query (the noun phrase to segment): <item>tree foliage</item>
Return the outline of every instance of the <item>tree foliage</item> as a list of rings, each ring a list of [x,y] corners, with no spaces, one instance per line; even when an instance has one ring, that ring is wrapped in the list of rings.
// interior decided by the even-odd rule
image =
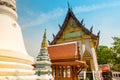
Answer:
[[[117,54],[119,58],[120,52],[120,38],[116,37],[113,37],[114,42],[112,43],[113,47],[111,48],[113,48],[113,52]]]
[[[112,43],[113,47],[112,46],[113,52],[115,55],[116,53],[115,62],[114,60],[112,69],[116,71],[120,71],[120,38],[118,37],[113,37],[114,42]]]
[[[98,64],[105,64],[114,62],[114,59],[116,55],[114,55],[111,49],[106,46],[99,46],[97,52],[98,60]]]
[[[113,46],[109,48],[110,47],[104,46],[99,46],[97,50],[98,64],[112,64],[112,66],[113,64],[112,69],[116,71],[120,71],[120,38],[118,37],[113,37],[113,41],[114,41],[112,44]]]

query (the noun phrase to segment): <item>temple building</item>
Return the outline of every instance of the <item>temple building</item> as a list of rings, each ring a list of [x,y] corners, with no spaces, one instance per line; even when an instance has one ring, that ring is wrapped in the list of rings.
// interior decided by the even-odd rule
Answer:
[[[35,70],[38,77],[37,76],[37,80],[54,80],[52,76],[52,73],[51,64],[48,52],[47,48],[48,46],[46,39],[46,30],[45,30],[42,42],[40,52],[38,54],[37,59],[34,66],[35,66]]]
[[[52,65],[52,73],[55,80],[78,80],[78,75],[80,79],[83,80],[87,78],[89,78],[89,80],[100,80],[100,71],[98,69],[97,57],[96,53],[96,49],[99,43],[99,36],[100,32],[99,31],[97,35],[93,34],[93,27],[89,30],[86,28],[83,22],[83,19],[80,21],[77,19],[72,10],[69,6],[68,9],[68,10],[64,21],[62,25],[59,25],[60,29],[60,31],[55,35],[53,35],[53,41],[49,42],[50,46],[48,47],[48,51],[51,59]]]
[[[52,64],[52,74],[54,78],[54,80],[78,80],[78,76],[79,74],[82,70],[83,69],[87,68],[87,67],[86,63],[80,60],[79,50],[78,50],[79,48],[77,46],[77,42],[68,42],[70,43],[66,43],[54,45],[50,45],[48,48],[48,49],[50,56]]]
[[[26,51],[24,44],[23,38],[22,36],[21,29],[17,22],[17,16],[18,18],[16,11],[16,0],[0,0],[0,80],[35,80],[36,77],[34,75],[35,71],[34,73],[32,64],[34,63],[34,59],[30,56],[28,54]]]

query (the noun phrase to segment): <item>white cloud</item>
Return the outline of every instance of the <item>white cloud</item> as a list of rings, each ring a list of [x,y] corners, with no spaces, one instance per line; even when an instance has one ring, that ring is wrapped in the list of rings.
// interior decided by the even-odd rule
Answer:
[[[23,18],[20,20],[24,20],[22,21],[20,22],[22,22],[21,25],[23,28],[31,27],[39,25],[45,24],[60,17],[66,13],[64,12],[65,10],[66,9],[58,8],[54,10],[47,13],[42,13],[39,15],[35,17],[28,17],[27,21],[26,22]],[[86,12],[93,11],[106,8],[117,6],[120,6],[120,1],[116,2],[106,3],[99,4],[95,4],[88,6],[78,6],[74,8],[74,11],[76,14],[82,12]],[[35,15],[37,15],[35,13],[28,10],[25,12],[34,16]]]
[[[93,11],[97,10],[111,7],[120,6],[120,1],[115,1],[117,2],[105,3],[99,4],[95,4],[88,6],[79,6],[74,8],[75,13],[86,12]]]
[[[29,23],[23,24],[22,25],[23,28],[35,26],[45,24],[51,21],[51,20],[55,20],[56,19],[64,14],[64,10],[60,8],[58,8],[50,12],[46,13],[41,13],[37,18],[33,19],[31,19],[31,21]]]

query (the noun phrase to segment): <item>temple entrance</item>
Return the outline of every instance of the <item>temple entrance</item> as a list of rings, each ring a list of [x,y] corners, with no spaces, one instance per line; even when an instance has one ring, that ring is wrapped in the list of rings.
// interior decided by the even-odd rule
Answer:
[[[93,80],[93,74],[91,68],[90,60],[86,60],[86,62],[88,66],[86,74],[86,78],[89,78],[89,80]]]
[[[88,66],[86,74],[86,78],[89,78],[89,80],[93,80],[93,73],[92,72],[90,60],[86,60],[86,63]]]
[[[88,66],[86,70],[86,78],[90,79],[88,80],[93,80],[93,72],[92,74],[93,66],[92,64],[94,63],[92,62],[93,60],[91,54],[86,50],[83,56],[84,61],[85,61]]]
[[[93,80],[93,76],[92,72],[87,72],[86,74],[86,78],[89,78],[89,80]]]

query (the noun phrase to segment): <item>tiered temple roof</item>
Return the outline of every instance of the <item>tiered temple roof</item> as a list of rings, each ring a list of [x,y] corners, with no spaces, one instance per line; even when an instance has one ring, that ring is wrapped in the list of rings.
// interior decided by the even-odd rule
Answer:
[[[73,43],[62,44],[54,45],[49,46],[48,49],[50,57],[51,60],[54,61],[61,61],[66,59],[66,60],[70,61],[71,60],[72,61],[76,59],[77,57],[78,59],[79,54],[78,56],[78,52],[77,43],[73,42],[75,43],[71,42]]]
[[[53,45],[51,44],[56,44],[57,39],[59,39],[62,35],[64,31],[67,26],[70,19],[71,17],[74,21],[74,23],[75,21],[78,26],[79,27],[83,30],[82,31],[89,35],[91,35],[91,38],[95,39],[99,39],[100,30],[97,35],[96,35],[92,33],[93,25],[90,30],[87,29],[83,23],[84,20],[82,19],[80,23],[79,21],[74,14],[71,8],[68,8],[68,9],[65,20],[64,21],[61,27],[59,24],[60,30],[55,37],[55,34],[54,37],[53,41],[49,44]]]

